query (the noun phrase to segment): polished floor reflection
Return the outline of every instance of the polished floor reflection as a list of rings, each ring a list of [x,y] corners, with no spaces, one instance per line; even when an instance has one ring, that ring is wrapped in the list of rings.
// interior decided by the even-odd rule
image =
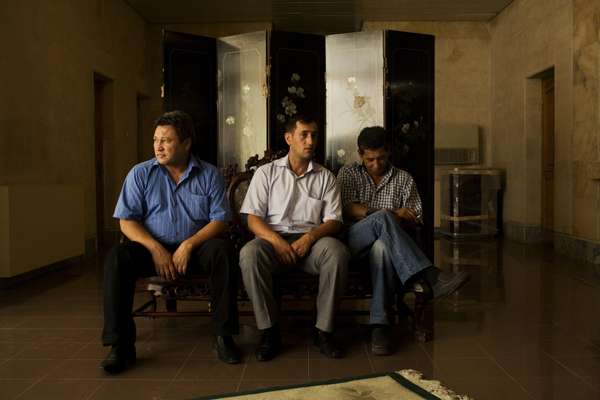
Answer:
[[[468,270],[473,277],[461,292],[435,305],[435,340],[425,344],[415,344],[405,326],[396,327],[399,344],[397,352],[391,357],[376,357],[369,353],[367,327],[350,320],[341,320],[337,331],[347,345],[347,357],[341,360],[324,359],[310,344],[310,320],[287,319],[284,324],[286,348],[281,357],[269,363],[258,363],[251,354],[258,337],[251,318],[244,318],[242,333],[238,339],[246,354],[243,364],[235,366],[223,365],[212,355],[210,332],[206,318],[138,320],[138,365],[118,377],[106,377],[98,366],[106,351],[99,343],[102,320],[102,293],[100,260],[91,260],[82,269],[58,272],[9,290],[0,291],[0,399],[183,399],[195,396],[236,391],[266,386],[281,385],[407,368],[417,369],[430,378],[439,379],[456,391],[481,399],[600,399],[600,268],[555,255],[551,248],[504,241],[452,242],[439,239],[436,243],[436,263],[446,269]]]

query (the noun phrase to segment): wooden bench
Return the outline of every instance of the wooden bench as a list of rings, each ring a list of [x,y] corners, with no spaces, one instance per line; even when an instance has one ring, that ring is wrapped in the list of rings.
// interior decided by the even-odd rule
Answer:
[[[149,299],[133,311],[134,317],[168,317],[207,316],[211,315],[210,298],[210,290],[207,276],[182,277],[172,282],[153,277],[137,280],[137,291],[149,294]],[[314,302],[318,289],[318,276],[313,276],[297,270],[277,276],[275,285],[283,314],[292,315],[315,314]],[[238,251],[249,240],[253,237],[246,228],[242,216],[238,213],[254,171],[258,167],[286,154],[265,152],[264,158],[253,157],[247,162],[245,172],[235,174],[232,169],[225,173],[228,183],[228,198],[233,212],[230,230],[230,237]],[[395,315],[400,321],[409,318],[415,339],[422,342],[433,339],[433,311],[428,287],[424,285],[420,291],[396,293]],[[369,269],[362,260],[353,260],[349,269],[347,288],[338,314],[348,314],[358,316],[368,316],[371,296],[371,279]],[[239,309],[240,316],[248,316],[253,314],[248,297],[240,280],[238,301],[246,306]],[[205,307],[182,307],[182,303],[189,302],[204,303]],[[291,304],[310,304],[314,306],[300,308],[286,307]],[[350,302],[351,308],[343,307]],[[414,235],[420,235],[417,230]]]

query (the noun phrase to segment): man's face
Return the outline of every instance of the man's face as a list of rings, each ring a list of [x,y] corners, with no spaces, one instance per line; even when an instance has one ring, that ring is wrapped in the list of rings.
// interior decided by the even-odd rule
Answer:
[[[304,160],[311,160],[317,144],[317,126],[315,122],[305,123],[298,121],[293,132],[287,132],[285,135],[286,142],[290,147],[290,153],[291,153],[298,158]]]
[[[359,150],[359,155],[368,173],[372,176],[380,176],[384,175],[388,168],[389,164],[389,151],[382,147],[382,148],[373,150],[371,149]]]
[[[154,144],[154,150],[155,156],[159,164],[167,166],[179,166],[185,163],[191,146],[189,138],[182,142],[181,143],[173,126],[165,125],[156,127],[153,140]]]

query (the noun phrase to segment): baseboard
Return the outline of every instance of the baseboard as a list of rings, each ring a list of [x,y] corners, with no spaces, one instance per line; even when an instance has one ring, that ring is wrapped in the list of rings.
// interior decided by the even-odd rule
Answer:
[[[537,243],[552,243],[555,253],[567,256],[574,259],[583,261],[594,264],[600,264],[600,243],[584,239],[563,233],[544,230],[541,226],[536,226],[528,225],[512,222],[506,222],[504,225],[504,231],[505,237],[518,242],[530,244]]]
[[[562,233],[554,232],[553,236],[554,242],[554,249],[556,253],[568,256],[568,257],[579,260],[598,265],[600,264],[600,243],[587,240]]]
[[[547,240],[547,236],[544,232],[541,226],[537,225],[527,225],[515,222],[508,221],[504,223],[503,229],[504,237],[518,242],[525,243],[542,243]]]
[[[0,278],[0,289],[7,289],[18,285],[55,271],[69,269],[82,268],[83,264],[83,255],[73,257],[48,265],[11,277],[4,278]]]

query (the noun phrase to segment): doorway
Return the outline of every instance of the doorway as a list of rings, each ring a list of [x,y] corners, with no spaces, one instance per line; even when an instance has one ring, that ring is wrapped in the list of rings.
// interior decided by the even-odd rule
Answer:
[[[106,169],[106,160],[105,145],[112,129],[113,88],[113,84],[112,80],[98,73],[94,72],[93,81],[94,79],[94,159],[95,181],[96,239],[96,250],[100,255],[109,244],[107,243],[106,226],[107,217],[106,206],[106,194],[105,185],[107,172]]]

